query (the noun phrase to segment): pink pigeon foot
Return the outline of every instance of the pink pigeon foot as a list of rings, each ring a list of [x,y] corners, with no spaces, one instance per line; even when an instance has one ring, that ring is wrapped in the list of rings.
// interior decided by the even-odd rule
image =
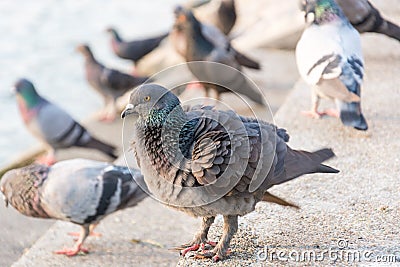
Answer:
[[[78,247],[68,249],[68,248],[60,250],[54,252],[55,254],[59,254],[69,256],[75,256],[80,252],[85,253],[83,254],[88,254],[89,252],[89,250],[85,248],[81,247],[81,245],[76,246]]]
[[[46,156],[41,156],[36,159],[35,162],[40,164],[44,164],[45,165],[50,166],[56,163],[56,159],[54,155],[44,155]]]

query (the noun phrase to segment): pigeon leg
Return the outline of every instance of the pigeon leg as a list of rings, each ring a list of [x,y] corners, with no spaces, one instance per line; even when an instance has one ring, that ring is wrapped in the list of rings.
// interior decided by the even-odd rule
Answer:
[[[314,91],[312,94],[312,103],[311,110],[306,111],[302,111],[302,114],[309,117],[316,119],[322,118],[320,117],[325,114],[318,112],[318,108],[320,100],[320,98]]]
[[[107,99],[106,101],[106,105],[100,116],[100,121],[109,123],[114,121],[116,117],[116,110],[117,110],[115,101],[113,100],[115,99]]]
[[[89,225],[83,225],[82,228],[81,234],[78,240],[73,248],[67,249],[69,248],[60,250],[53,252],[56,254],[61,254],[69,256],[74,256],[78,254],[80,252],[87,253],[89,252],[88,249],[82,247],[83,243],[89,234]]]
[[[229,249],[229,245],[232,238],[235,233],[237,232],[238,228],[238,216],[236,215],[227,215],[229,216],[224,216],[224,225],[223,234],[220,240],[217,245],[213,250],[208,251],[204,251],[201,253],[196,254],[196,258],[211,258],[215,262],[222,260],[230,253]]]
[[[207,238],[208,232],[211,226],[215,219],[215,217],[203,217],[202,219],[202,223],[200,229],[196,235],[195,236],[192,242],[185,244],[178,248],[175,249],[180,250],[180,255],[184,256],[190,251],[195,251],[199,249],[201,244],[204,249],[205,243],[214,247],[216,245],[215,242],[207,241]]]
[[[328,116],[338,118],[340,118],[340,114],[339,110],[338,110],[334,108],[332,109],[327,109],[322,112],[322,114]]]
[[[94,237],[100,237],[103,235],[100,233],[94,232],[94,229],[97,227],[98,223],[92,223],[94,224],[90,224],[89,229],[89,236]],[[82,234],[78,232],[69,232],[68,235],[76,237],[78,237]]]
[[[50,166],[56,163],[55,152],[53,149],[50,149],[47,153],[46,155],[38,157],[36,160],[37,163],[42,164],[49,166]]]

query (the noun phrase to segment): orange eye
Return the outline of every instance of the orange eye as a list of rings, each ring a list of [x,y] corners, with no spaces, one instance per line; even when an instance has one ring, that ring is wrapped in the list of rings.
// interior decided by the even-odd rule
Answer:
[[[150,96],[146,96],[145,98],[144,96],[144,100],[147,102],[152,98]]]

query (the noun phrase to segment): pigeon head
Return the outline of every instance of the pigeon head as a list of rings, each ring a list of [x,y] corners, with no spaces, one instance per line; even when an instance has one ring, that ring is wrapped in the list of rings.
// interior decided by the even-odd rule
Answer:
[[[80,52],[85,58],[93,58],[93,55],[90,48],[87,44],[81,44],[76,47],[76,51]]]
[[[131,94],[129,103],[124,110],[121,115],[122,119],[131,114],[139,115],[139,119],[152,123],[163,123],[168,116],[169,112],[170,114],[172,110],[179,110],[183,111],[180,106],[180,102],[178,98],[171,92],[165,88],[159,85],[155,84],[144,84],[144,85],[137,87]]]
[[[21,97],[23,99],[29,109],[30,108],[36,106],[41,100],[41,98],[37,92],[34,86],[29,80],[22,78],[17,81],[14,86],[17,96]]]
[[[175,27],[176,27],[183,30],[192,29],[197,32],[201,32],[201,26],[199,22],[196,18],[191,10],[187,9],[180,5],[179,5],[174,9],[175,19]]]
[[[337,20],[341,18],[345,18],[344,14],[338,4],[333,0],[302,0],[300,6],[302,11],[304,11],[306,20],[310,14],[314,15],[313,23],[318,24],[322,24],[331,22]]]

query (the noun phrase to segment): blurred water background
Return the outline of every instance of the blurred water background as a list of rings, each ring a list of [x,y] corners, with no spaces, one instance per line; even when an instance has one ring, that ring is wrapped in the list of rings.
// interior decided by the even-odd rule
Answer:
[[[83,57],[74,50],[77,44],[84,42],[89,44],[98,60],[106,65],[127,71],[131,70],[131,63],[118,58],[111,51],[109,36],[105,33],[105,28],[109,26],[115,26],[122,36],[129,40],[136,37],[144,37],[158,34],[168,30],[173,22],[172,6],[183,1],[175,0],[137,0],[133,1],[123,0],[83,0],[79,1],[65,0],[38,0],[34,1],[24,0],[1,0],[0,5],[0,104],[1,108],[0,117],[0,167],[4,165],[23,151],[38,143],[24,127],[17,108],[14,96],[11,91],[13,83],[20,77],[25,77],[32,80],[40,94],[53,101],[72,114],[76,119],[81,120],[100,109],[102,105],[101,99],[87,84],[84,75]]]

